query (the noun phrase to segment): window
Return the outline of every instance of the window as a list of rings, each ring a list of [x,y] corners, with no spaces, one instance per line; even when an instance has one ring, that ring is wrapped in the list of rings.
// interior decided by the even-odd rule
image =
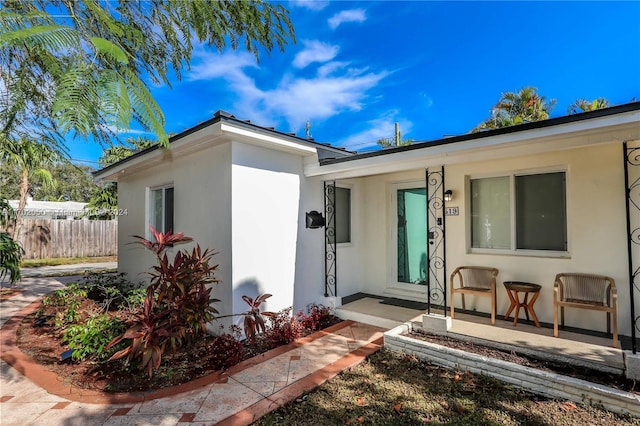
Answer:
[[[335,216],[335,227],[336,243],[351,243],[351,191],[349,188],[335,187],[335,207],[336,211]]]
[[[566,172],[547,173],[505,176],[470,180],[471,202],[471,247],[485,249],[562,251],[567,251],[566,184]]]
[[[150,192],[150,224],[159,232],[165,233],[173,229],[174,221],[174,187],[164,187],[162,188],[152,189]]]

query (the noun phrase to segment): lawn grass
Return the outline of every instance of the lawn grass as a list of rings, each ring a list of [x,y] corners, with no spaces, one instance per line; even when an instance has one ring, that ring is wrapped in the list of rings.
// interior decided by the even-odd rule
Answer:
[[[69,265],[83,263],[92,263],[113,262],[117,262],[117,256],[102,256],[100,257],[85,257],[63,258],[30,259],[23,259],[21,263],[21,267],[33,267],[48,266]]]
[[[524,391],[490,377],[441,368],[405,355],[399,355],[383,350],[373,355],[359,365],[342,373],[306,395],[281,407],[257,421],[256,425],[356,425],[361,424],[390,425],[450,424],[459,425],[640,425],[640,420],[627,416],[621,416],[590,406],[559,400],[552,400]]]

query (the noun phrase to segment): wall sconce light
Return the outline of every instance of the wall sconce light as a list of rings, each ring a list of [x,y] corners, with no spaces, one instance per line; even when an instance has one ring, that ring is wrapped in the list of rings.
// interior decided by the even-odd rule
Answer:
[[[311,211],[306,213],[306,228],[311,229],[316,229],[325,226],[325,219],[322,214],[316,211]]]
[[[453,200],[453,191],[449,189],[444,192],[444,200],[448,202]]]

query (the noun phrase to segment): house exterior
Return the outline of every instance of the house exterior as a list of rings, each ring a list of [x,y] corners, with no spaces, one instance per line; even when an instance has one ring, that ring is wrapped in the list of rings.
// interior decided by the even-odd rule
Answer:
[[[24,219],[48,219],[69,220],[80,219],[84,217],[85,213],[84,208],[88,203],[71,201],[41,201],[33,200],[32,197],[28,197],[23,214]],[[19,200],[8,200],[10,206],[16,211],[19,206]]]
[[[129,213],[119,218],[119,270],[135,276],[151,267],[152,256],[131,244],[131,235],[144,234],[150,223],[186,233],[203,246],[216,248],[222,283],[215,290],[224,314],[243,311],[242,294],[273,293],[267,307],[270,311],[292,306],[298,310],[311,302],[339,305],[358,293],[448,305],[448,274],[459,265],[480,265],[498,268],[497,314],[504,315],[510,302],[500,283],[513,279],[543,285],[535,307],[540,322],[553,323],[553,280],[558,272],[582,272],[612,276],[617,281],[619,334],[631,337],[634,320],[632,298],[640,307],[640,283],[630,283],[638,274],[640,254],[635,236],[640,230],[640,211],[634,211],[640,197],[640,156],[640,102],[616,107],[539,122],[360,154],[355,154],[244,122],[220,112],[211,120],[172,138],[170,149],[151,148],[96,173],[98,179],[118,181],[119,207]],[[604,315],[593,311],[567,310],[566,325],[589,330],[606,331]],[[489,313],[489,299],[469,297],[466,309]],[[327,226],[316,228],[307,212],[321,212]]]

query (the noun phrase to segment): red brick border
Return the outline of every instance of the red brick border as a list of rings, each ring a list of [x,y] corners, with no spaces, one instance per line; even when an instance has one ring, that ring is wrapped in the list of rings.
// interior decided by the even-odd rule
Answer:
[[[109,393],[93,390],[84,390],[65,382],[58,375],[37,363],[19,349],[17,345],[17,329],[24,318],[37,310],[40,305],[40,300],[32,303],[7,320],[0,330],[0,358],[33,382],[50,393],[72,401],[99,404],[110,404],[137,403],[174,395],[198,389],[214,383],[222,383],[227,381],[229,376],[261,363],[310,342],[353,324],[353,321],[343,321],[320,331],[315,332],[292,343],[274,349],[241,362],[224,372],[216,372],[181,385],[145,392],[117,393]]]

